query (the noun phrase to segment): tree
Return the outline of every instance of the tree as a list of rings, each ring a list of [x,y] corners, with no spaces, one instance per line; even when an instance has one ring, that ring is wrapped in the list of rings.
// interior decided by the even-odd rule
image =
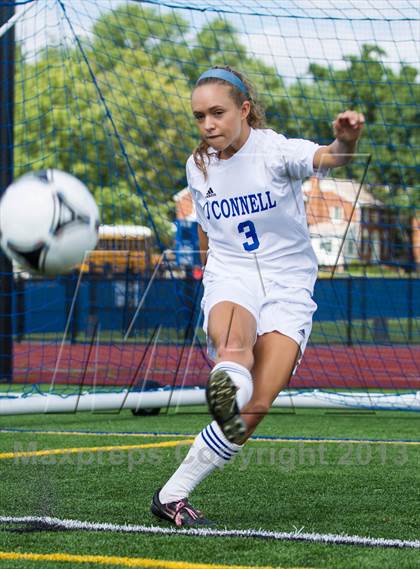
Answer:
[[[419,130],[420,114],[415,102],[420,96],[420,85],[416,82],[417,72],[412,66],[402,65],[397,72],[386,65],[383,60],[387,53],[376,45],[363,45],[360,55],[349,55],[344,58],[347,66],[343,69],[335,69],[330,66],[310,65],[309,70],[313,81],[302,85],[299,81],[290,89],[296,97],[300,91],[303,114],[308,117],[301,120],[300,127],[322,142],[328,140],[330,122],[337,112],[346,108],[356,109],[364,113],[366,118],[366,128],[359,147],[361,153],[372,154],[372,162],[368,176],[368,181],[372,186],[377,197],[388,203],[400,201],[402,196],[408,196],[412,205],[420,206],[420,197],[411,190],[416,183],[416,157],[415,150],[419,145],[420,139]],[[357,160],[347,168],[347,176],[360,179],[365,164],[364,160]]]
[[[171,204],[173,194],[179,189],[179,181],[184,178],[185,158],[194,144],[191,133],[192,127],[188,106],[189,86],[177,69],[168,65],[150,64],[150,54],[142,50],[141,45],[134,48],[117,46],[116,50],[125,50],[118,58],[111,48],[111,39],[109,48],[111,65],[98,64],[93,47],[85,51],[91,66],[90,70],[76,48],[67,51],[48,49],[33,64],[23,63],[19,66],[18,83],[25,88],[18,91],[16,111],[16,175],[26,170],[53,167],[71,172],[82,179],[93,192],[100,207],[104,223],[152,224],[148,212],[154,212],[154,222],[160,229],[160,237],[167,245],[172,232],[170,223],[174,208]],[[91,69],[96,77],[92,81]]]
[[[308,77],[298,79],[292,84],[286,85],[276,69],[248,53],[235,27],[224,18],[215,18],[193,34],[188,23],[175,12],[166,12],[132,3],[102,14],[93,25],[90,35],[81,40],[83,55],[78,46],[43,49],[32,62],[25,62],[19,51],[16,82],[15,174],[31,169],[54,167],[69,171],[80,177],[94,193],[101,209],[103,222],[150,224],[149,211],[158,225],[165,242],[169,244],[174,208],[172,198],[185,181],[185,159],[199,141],[190,110],[190,93],[201,71],[213,65],[229,65],[245,73],[253,82],[266,109],[268,126],[288,135],[310,138],[326,144],[332,140],[331,121],[337,113],[347,107],[363,111],[367,117],[367,127],[359,151],[374,154],[368,182],[375,184],[375,193],[382,201],[420,204],[420,198],[410,189],[415,183],[415,149],[419,142],[418,125],[420,116],[415,104],[419,94],[416,70],[406,64],[396,71],[383,63],[385,54],[378,46],[364,45],[359,55],[346,55],[344,70],[311,63]],[[341,174],[360,179],[365,160],[356,161]]]

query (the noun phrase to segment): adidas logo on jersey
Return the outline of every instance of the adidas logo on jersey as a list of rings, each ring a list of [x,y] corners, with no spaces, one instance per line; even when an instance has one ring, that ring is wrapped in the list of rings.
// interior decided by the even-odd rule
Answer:
[[[216,195],[212,188],[210,187],[208,191],[207,192],[205,197],[208,198],[216,197]]]
[[[304,338],[305,338],[305,330],[303,329],[301,329],[297,332]]]

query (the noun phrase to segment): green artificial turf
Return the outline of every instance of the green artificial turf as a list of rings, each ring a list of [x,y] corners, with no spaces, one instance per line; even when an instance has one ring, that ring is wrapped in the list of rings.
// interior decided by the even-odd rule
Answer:
[[[420,445],[352,442],[343,439],[420,440],[420,418],[418,414],[388,412],[343,414],[311,410],[288,412],[275,410],[261,424],[256,435],[278,437],[338,438],[337,442],[303,440],[250,442],[232,464],[214,473],[197,488],[192,497],[193,503],[218,523],[217,528],[241,529],[252,528],[289,532],[302,528],[304,532],[312,532],[419,540]],[[189,447],[181,444],[177,447],[91,452],[23,459],[0,459],[0,516],[44,515],[88,521],[153,525],[157,522],[148,512],[153,491],[171,475]],[[54,532],[50,531],[18,533],[4,531],[0,531],[0,551],[110,555],[232,565],[334,568],[420,568],[420,551],[231,538],[215,538],[84,532]],[[0,418],[0,429],[21,429],[118,433],[153,432],[195,434],[210,420],[202,408],[190,408],[153,417],[133,417],[131,413],[20,416]],[[161,443],[175,438],[150,436],[44,434],[14,431],[0,433],[0,453],[76,447],[94,447]],[[92,564],[0,560],[0,567],[27,569],[34,567],[99,567]]]

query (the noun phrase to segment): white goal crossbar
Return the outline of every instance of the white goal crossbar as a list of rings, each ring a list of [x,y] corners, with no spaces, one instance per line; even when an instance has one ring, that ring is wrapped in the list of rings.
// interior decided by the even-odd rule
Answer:
[[[35,0],[34,2],[27,5],[17,12],[3,24],[0,28],[0,38],[4,36],[8,31],[32,9],[35,4]]]

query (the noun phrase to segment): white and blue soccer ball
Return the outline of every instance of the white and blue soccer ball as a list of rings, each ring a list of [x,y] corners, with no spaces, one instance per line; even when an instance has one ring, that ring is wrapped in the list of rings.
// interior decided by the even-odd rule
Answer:
[[[9,258],[28,271],[49,275],[62,274],[68,272],[83,261],[86,253],[95,248],[98,238],[99,212],[93,196],[82,182],[68,173],[53,168],[23,175],[11,184],[5,192],[0,202],[0,246]]]

